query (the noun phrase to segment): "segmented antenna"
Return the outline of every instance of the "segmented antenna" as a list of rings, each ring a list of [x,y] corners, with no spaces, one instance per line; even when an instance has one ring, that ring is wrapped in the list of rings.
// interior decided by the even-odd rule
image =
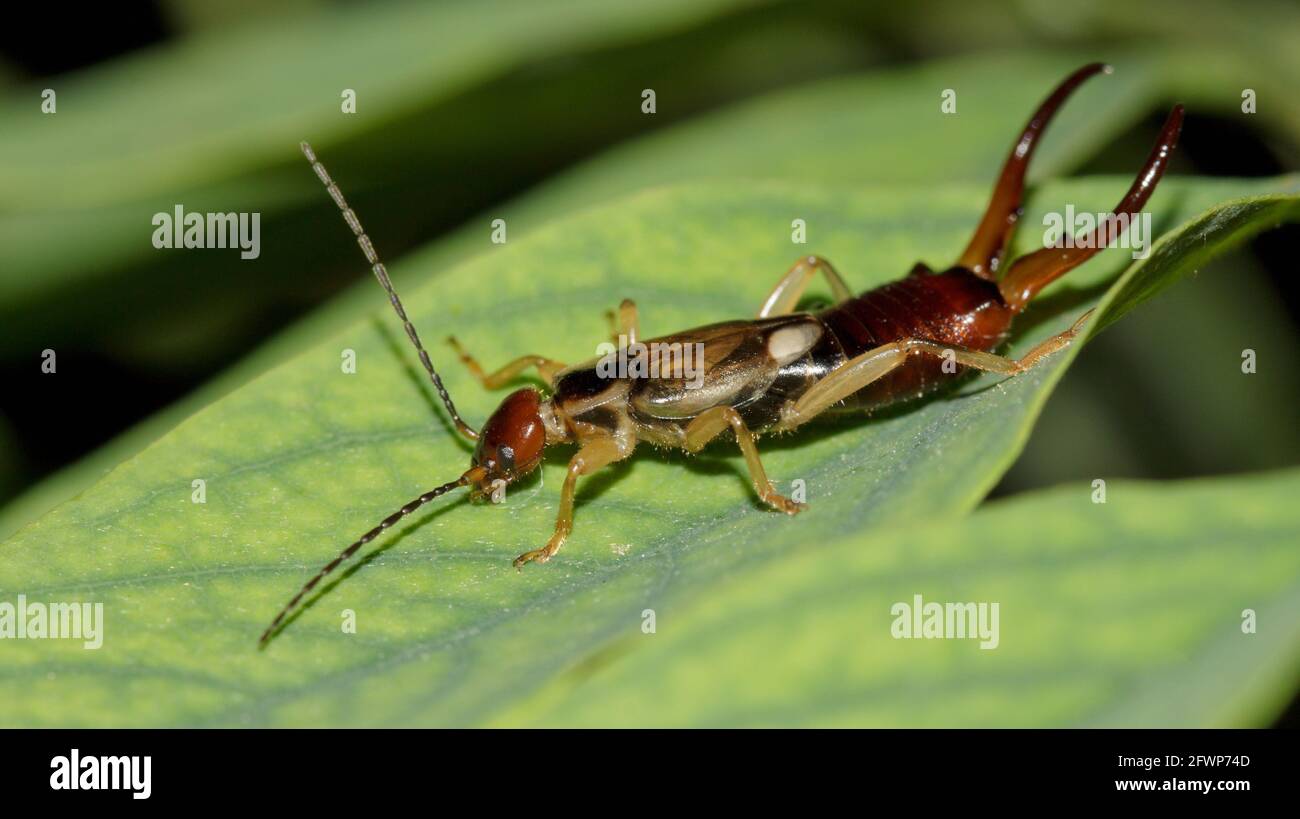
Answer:
[[[347,203],[342,193],[325,168],[318,160],[308,142],[300,142],[300,148],[339,209],[355,236],[375,276],[388,295],[390,301],[433,384],[459,432],[471,440],[477,439],[478,433],[462,419],[434,367],[418,336],[416,329],[410,321],[394,288],[384,265],[380,260],[369,237],[364,231],[357,216]]]
[[[474,469],[457,479],[427,492],[414,499],[385,519],[345,549],[333,560],[318,571],[283,608],[259,638],[259,644],[264,644],[288,614],[302,599],[308,593],[343,562],[352,556],[356,551],[405,517],[429,502],[451,490],[469,483],[473,476]]]

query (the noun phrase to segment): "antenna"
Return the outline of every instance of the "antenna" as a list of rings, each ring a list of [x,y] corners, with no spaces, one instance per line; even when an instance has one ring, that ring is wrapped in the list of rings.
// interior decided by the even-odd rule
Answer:
[[[385,519],[344,550],[333,560],[318,571],[281,610],[259,638],[259,644],[265,644],[290,611],[323,579],[349,558],[360,548],[408,515],[434,499],[454,489],[481,478],[481,468],[476,467],[455,480],[427,492],[412,500]]]
[[[369,237],[365,232],[356,214],[348,205],[342,193],[308,143],[304,141],[299,146],[357,238],[358,243],[372,268],[372,272],[389,297],[391,303],[433,384],[458,431],[470,440],[476,440],[479,434],[461,418],[419,338],[416,329],[410,321],[394,288],[384,265],[380,260]]]

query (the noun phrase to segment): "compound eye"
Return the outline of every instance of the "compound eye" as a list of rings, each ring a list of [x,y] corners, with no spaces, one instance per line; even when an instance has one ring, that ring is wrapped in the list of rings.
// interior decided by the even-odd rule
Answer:
[[[513,449],[507,445],[500,445],[497,451],[497,458],[499,467],[504,473],[513,474],[515,471],[515,454]]]

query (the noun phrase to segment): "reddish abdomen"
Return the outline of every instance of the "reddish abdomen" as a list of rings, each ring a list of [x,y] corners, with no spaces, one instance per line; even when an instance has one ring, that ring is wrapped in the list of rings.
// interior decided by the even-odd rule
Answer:
[[[978,350],[992,350],[1004,341],[1014,313],[1004,302],[995,283],[980,278],[960,267],[942,273],[913,275],[869,291],[818,314],[850,359],[878,346],[903,339],[921,339]],[[846,407],[858,409],[876,407],[922,395],[952,381],[955,373],[943,373],[941,361],[927,355],[911,356],[907,363],[858,392],[846,402]]]

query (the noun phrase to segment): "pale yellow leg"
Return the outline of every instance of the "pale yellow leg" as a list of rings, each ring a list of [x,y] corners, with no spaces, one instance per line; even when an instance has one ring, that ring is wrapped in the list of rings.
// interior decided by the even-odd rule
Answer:
[[[590,474],[605,466],[628,457],[635,447],[635,443],[624,444],[612,437],[588,438],[570,460],[561,492],[560,506],[554,531],[546,546],[522,554],[512,562],[517,569],[530,562],[546,563],[561,547],[572,530],[575,491],[578,476]]]
[[[779,494],[768,480],[752,434],[737,411],[729,406],[711,408],[695,418],[686,428],[685,448],[692,453],[700,451],[706,444],[729,427],[732,429],[746,462],[752,483],[761,500],[779,511],[792,515],[807,507]]]
[[[535,367],[544,380],[549,384],[554,383],[554,376],[564,369],[564,364],[541,356],[531,355],[522,356],[508,363],[492,373],[486,373],[478,362],[466,352],[455,337],[451,336],[446,340],[453,348],[461,361],[475,378],[487,389],[497,389],[507,384],[530,367]]]
[[[620,343],[620,337],[629,345],[635,343],[639,335],[639,316],[637,307],[634,301],[630,299],[624,299],[620,304],[617,311],[607,311],[606,315],[610,321],[611,333],[613,340],[616,345]]]
[[[840,275],[828,261],[818,256],[805,256],[794,264],[776,285],[764,301],[757,315],[758,319],[787,314],[794,310],[815,273],[820,272],[826,277],[836,303],[853,298],[853,293]]]
[[[880,346],[846,362],[812,387],[784,414],[780,425],[782,429],[789,429],[804,423],[902,365],[910,354],[926,354],[941,358],[950,355],[955,364],[1011,376],[1026,372],[1047,356],[1065,347],[1075,338],[1092,311],[1090,310],[1078,319],[1071,328],[1038,344],[1017,361],[991,353],[950,346],[922,339],[906,339]]]

